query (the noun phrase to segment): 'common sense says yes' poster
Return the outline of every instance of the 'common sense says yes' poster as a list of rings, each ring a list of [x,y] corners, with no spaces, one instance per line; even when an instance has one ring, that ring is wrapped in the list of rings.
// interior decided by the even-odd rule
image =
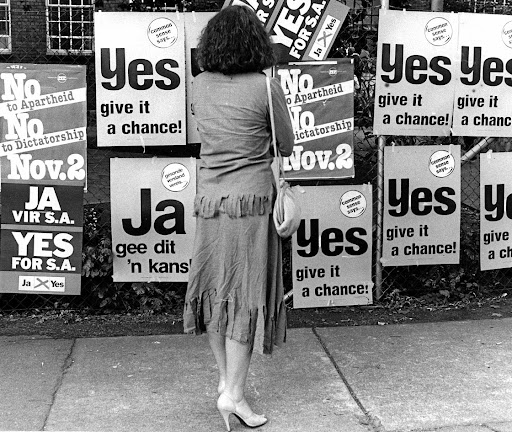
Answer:
[[[294,308],[322,307],[370,304],[372,300],[372,189],[370,185],[318,186],[305,187],[306,192],[298,195],[302,203],[302,220],[297,233],[293,236],[292,255]]]
[[[382,263],[386,266],[425,265],[444,264],[458,264],[460,252],[460,146],[453,145],[445,146],[390,146],[385,148],[385,195],[383,225],[383,252]]]
[[[143,12],[96,12],[94,16],[95,31],[97,136],[99,146],[162,146],[186,144],[185,53],[184,20],[171,13]]]

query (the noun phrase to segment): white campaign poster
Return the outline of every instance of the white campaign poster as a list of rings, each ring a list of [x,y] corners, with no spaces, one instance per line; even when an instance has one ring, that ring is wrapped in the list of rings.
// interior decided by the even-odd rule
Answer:
[[[184,13],[185,22],[186,50],[186,69],[187,109],[187,144],[200,143],[200,138],[197,129],[197,124],[192,114],[193,90],[193,79],[201,73],[195,55],[196,48],[199,41],[200,34],[208,22],[216,13],[214,12],[196,12],[192,13]]]
[[[409,12],[386,10],[380,9],[379,14],[378,47],[375,98],[374,131],[377,135],[448,136],[451,129],[455,80],[454,76],[457,47],[458,23],[457,14],[433,12]]]
[[[184,17],[174,13],[140,12],[96,12],[94,16],[95,38],[96,100],[97,134],[98,146],[165,146],[186,144],[185,53]]]
[[[512,15],[495,15],[459,13],[459,43],[460,71],[456,81],[453,126],[453,135],[507,137],[512,137],[512,105],[511,101],[512,87]]]
[[[394,146],[385,148],[383,239],[383,250],[382,265],[387,266],[459,264],[460,241],[460,146],[450,145],[448,146]]]
[[[512,154],[503,152],[495,153],[489,152],[480,156],[480,264],[481,270],[492,270],[512,267],[512,176]]]
[[[192,254],[195,231],[195,219],[192,215],[194,198],[196,190],[196,163],[194,158],[115,158],[111,159],[111,185],[113,272],[114,282],[187,282]]]
[[[372,185],[314,186],[304,187],[306,193],[298,195],[301,203],[302,217],[301,225],[292,239],[292,262],[293,300],[294,308],[324,307],[371,304],[373,300],[372,263]]]

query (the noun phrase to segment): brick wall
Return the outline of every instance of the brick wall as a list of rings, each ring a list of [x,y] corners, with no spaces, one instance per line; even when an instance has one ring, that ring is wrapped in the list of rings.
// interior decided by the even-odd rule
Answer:
[[[46,4],[45,0],[11,0],[11,7],[12,50],[13,54],[10,59],[15,62],[32,62],[42,56],[46,56]]]

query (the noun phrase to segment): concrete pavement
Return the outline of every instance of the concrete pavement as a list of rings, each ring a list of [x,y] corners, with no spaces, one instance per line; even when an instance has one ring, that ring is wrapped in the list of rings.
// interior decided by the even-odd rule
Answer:
[[[254,355],[248,380],[247,398],[256,411],[265,413],[271,421],[259,430],[266,432],[416,432],[512,432],[512,319],[492,320],[395,325],[304,329],[290,329],[288,343],[271,356]],[[66,340],[32,337],[0,337],[0,431],[138,431],[207,432],[225,430],[222,419],[216,410],[216,367],[205,336],[164,335],[141,337],[85,338]],[[231,426],[233,431],[246,430],[231,415]]]

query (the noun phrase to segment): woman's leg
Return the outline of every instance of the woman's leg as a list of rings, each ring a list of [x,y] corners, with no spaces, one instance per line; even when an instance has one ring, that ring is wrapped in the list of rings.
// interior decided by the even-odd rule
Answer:
[[[221,393],[224,391],[226,380],[226,338],[220,334],[213,332],[209,332],[208,334],[210,346],[213,352],[218,367],[219,375],[218,392]]]
[[[225,392],[233,401],[238,402],[244,398],[245,385],[252,355],[252,347],[248,344],[243,344],[232,339],[226,338],[225,342],[226,352],[226,383]]]
[[[219,397],[217,404],[219,411],[224,419],[228,431],[230,431],[229,418],[230,413],[234,413],[244,425],[251,427],[259,427],[267,422],[267,418],[262,415],[255,414],[247,402],[244,395],[245,386],[252,354],[252,347],[247,344],[242,344],[236,341],[230,339],[226,339],[226,358],[227,362],[226,375],[226,385],[224,391]]]

